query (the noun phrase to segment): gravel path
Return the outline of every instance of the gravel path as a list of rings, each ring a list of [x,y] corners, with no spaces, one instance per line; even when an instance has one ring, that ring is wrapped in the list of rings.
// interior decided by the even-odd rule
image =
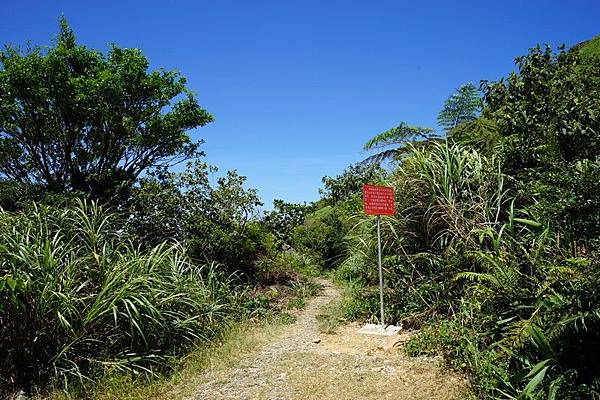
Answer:
[[[270,400],[313,399],[325,400],[330,399],[456,399],[463,398],[468,389],[463,377],[443,371],[434,360],[409,358],[397,352],[397,345],[407,338],[407,334],[386,338],[356,334],[359,325],[351,324],[338,328],[334,335],[320,334],[316,318],[322,308],[339,296],[338,290],[326,281],[322,281],[324,290],[309,302],[306,308],[299,314],[296,322],[288,327],[268,344],[250,355],[243,357],[235,368],[209,371],[200,379],[201,384],[194,395],[194,400],[215,399],[266,399]]]

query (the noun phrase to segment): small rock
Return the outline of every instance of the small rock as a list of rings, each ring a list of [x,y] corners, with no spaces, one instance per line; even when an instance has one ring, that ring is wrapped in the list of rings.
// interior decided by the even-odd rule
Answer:
[[[321,341],[321,339],[314,339],[312,342],[312,343],[319,344]]]

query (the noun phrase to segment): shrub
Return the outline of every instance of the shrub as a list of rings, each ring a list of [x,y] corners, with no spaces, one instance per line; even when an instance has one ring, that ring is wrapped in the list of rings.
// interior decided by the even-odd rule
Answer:
[[[504,172],[516,177],[522,184],[523,199],[530,202],[518,202],[519,207],[536,207],[554,231],[560,232],[569,239],[587,242],[600,236],[600,195],[600,165],[597,158],[600,153],[600,119],[597,114],[600,107],[600,57],[581,57],[580,51],[566,51],[562,48],[555,54],[549,46],[542,48],[538,46],[530,50],[527,55],[517,58],[517,70],[501,81],[483,84],[485,105],[484,116],[496,122],[501,139],[501,154]]]
[[[452,367],[470,372],[475,387],[482,398],[589,398],[600,395],[600,364],[591,356],[599,348],[600,272],[596,253],[582,258],[568,257],[569,250],[561,247],[559,237],[529,209],[515,210],[515,187],[509,177],[503,175],[495,161],[459,144],[434,143],[426,148],[415,149],[393,175],[397,193],[397,218],[383,218],[382,229],[386,288],[384,292],[389,320],[401,321],[405,327],[423,328],[406,348],[410,354],[443,354]],[[349,238],[350,256],[339,266],[338,275],[358,286],[346,316],[367,317],[377,314],[377,273],[374,264],[375,237],[371,219],[361,216]]]
[[[134,235],[141,246],[152,246],[166,241],[171,242],[175,240],[185,244],[189,255],[195,262],[202,263],[216,262],[226,274],[239,273],[238,277],[253,278],[257,260],[270,251],[273,245],[271,235],[263,224],[259,224],[257,207],[261,204],[255,189],[245,189],[245,178],[230,170],[225,176],[218,178],[216,184],[210,184],[209,173],[216,173],[217,169],[200,162],[188,164],[188,168],[184,172],[175,173],[160,169],[146,176],[135,189],[128,212],[131,216],[127,223],[127,229]]]
[[[231,293],[227,278],[218,274],[213,266],[197,267],[189,262],[182,247],[177,244],[164,244],[145,250],[134,247],[122,231],[117,229],[117,216],[106,211],[95,203],[79,202],[77,207],[62,209],[35,207],[24,214],[0,213],[0,357],[0,393],[9,389],[46,388],[51,384],[62,386],[93,381],[108,369],[154,372],[163,368],[171,356],[179,353],[194,342],[207,340],[215,335],[236,309],[236,297]]]
[[[308,215],[302,225],[296,227],[292,232],[292,240],[296,248],[303,249],[314,256],[320,258],[320,264],[324,267],[330,269],[334,267],[344,256],[345,248],[344,238],[346,230],[344,226],[343,215],[338,208],[330,206],[326,206]]]

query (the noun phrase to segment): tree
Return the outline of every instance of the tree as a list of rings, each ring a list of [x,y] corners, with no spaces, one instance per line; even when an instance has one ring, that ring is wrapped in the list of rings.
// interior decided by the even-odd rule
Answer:
[[[303,223],[306,215],[313,209],[313,206],[305,203],[301,204],[285,202],[284,200],[278,199],[273,200],[273,210],[265,212],[263,220],[263,223],[268,229],[279,241],[280,246],[284,244],[290,246],[291,244],[291,234],[293,229]]]
[[[497,152],[496,148],[500,141],[501,136],[496,122],[481,116],[472,120],[462,123],[454,128],[450,129],[447,133],[448,140],[460,143],[467,146],[476,148],[480,152],[490,157]]]
[[[451,95],[445,101],[442,109],[439,113],[437,119],[439,125],[448,131],[456,127],[462,123],[468,121],[475,119],[481,108],[481,101],[476,88],[472,83],[468,83],[462,85]]]
[[[344,258],[346,251],[345,237],[349,230],[346,222],[349,216],[344,207],[327,205],[307,215],[304,220],[304,223],[293,228],[291,236],[294,247],[314,256],[318,260],[322,267],[329,269],[336,267]]]
[[[258,207],[262,205],[255,189],[245,187],[246,178],[233,171],[228,171],[226,175],[218,178],[215,184],[211,184],[209,175],[218,172],[217,168],[198,161],[189,162],[185,171],[177,173],[161,168],[146,174],[132,190],[127,228],[143,247],[153,246],[164,242],[177,241],[185,244],[191,258],[199,263],[216,262],[228,272],[240,271],[251,277],[254,273],[254,265],[259,256],[266,253],[267,232],[258,222]]]
[[[578,51],[566,51],[562,48],[555,54],[549,46],[543,48],[536,46],[525,56],[517,58],[518,71],[509,75],[507,79],[483,84],[485,107],[482,115],[498,124],[501,141],[503,170],[514,177],[523,184],[524,191],[534,196],[536,207],[545,219],[549,220],[554,228],[570,234],[574,239],[588,240],[600,237],[600,57],[582,58]]]
[[[318,190],[323,200],[329,204],[334,205],[350,198],[354,195],[362,193],[362,188],[364,184],[371,183],[379,183],[385,176],[385,171],[379,166],[375,164],[357,164],[350,166],[339,175],[335,177],[326,176],[322,178],[323,188]]]
[[[193,143],[186,131],[212,122],[212,116],[199,105],[195,97],[186,87],[186,80],[177,71],[156,70],[148,72],[149,62],[139,49],[120,48],[114,45],[104,54],[76,43],[74,33],[62,17],[58,37],[50,48],[32,47],[23,52],[12,46],[0,52],[0,178],[24,185],[40,185],[49,192],[81,191],[100,199],[107,200],[130,188],[141,174],[150,167],[168,166],[197,155],[200,143]]]
[[[377,149],[383,150],[373,155],[362,161],[363,164],[371,164],[394,158],[400,156],[406,152],[406,144],[413,142],[426,142],[437,137],[433,129],[430,128],[410,126],[402,121],[398,126],[394,127],[375,136],[366,143],[363,148],[366,151],[371,151]],[[390,149],[391,145],[395,147]]]

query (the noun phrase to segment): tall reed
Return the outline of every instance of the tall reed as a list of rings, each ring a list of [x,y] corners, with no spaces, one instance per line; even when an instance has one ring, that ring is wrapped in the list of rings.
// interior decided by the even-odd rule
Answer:
[[[29,387],[33,384],[40,388],[52,383],[61,386],[77,382],[93,381],[108,369],[154,372],[163,368],[171,357],[196,342],[208,340],[216,334],[237,306],[236,296],[230,292],[228,278],[219,275],[213,266],[195,266],[189,262],[181,245],[164,243],[145,252],[135,248],[119,227],[118,216],[105,210],[96,203],[80,201],[73,207],[60,209],[37,206],[25,213],[15,214],[0,211],[0,383],[0,392]]]

